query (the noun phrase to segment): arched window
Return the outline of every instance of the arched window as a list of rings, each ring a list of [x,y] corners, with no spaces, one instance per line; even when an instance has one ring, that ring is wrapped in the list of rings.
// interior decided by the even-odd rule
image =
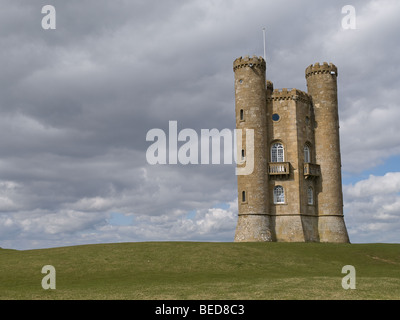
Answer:
[[[244,111],[242,108],[240,111],[240,120],[243,121],[244,119]]]
[[[242,191],[242,202],[246,202],[246,192],[244,191]]]
[[[305,163],[309,163],[311,162],[310,147],[307,143],[304,147],[304,161]]]
[[[308,205],[313,205],[314,203],[314,191],[312,187],[310,187],[312,186],[308,187],[307,191]]]
[[[285,203],[285,199],[284,188],[281,186],[275,186],[273,192],[274,200],[274,204],[281,204]]]
[[[284,162],[284,148],[282,144],[280,143],[274,143],[271,148],[271,162]]]

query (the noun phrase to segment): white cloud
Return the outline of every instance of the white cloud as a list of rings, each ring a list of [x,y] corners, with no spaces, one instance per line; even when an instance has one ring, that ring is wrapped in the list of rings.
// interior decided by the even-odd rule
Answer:
[[[40,239],[50,235],[71,234],[90,228],[100,223],[105,223],[105,220],[108,214],[97,212],[96,213],[82,212],[70,210],[61,210],[57,212],[52,212],[41,210],[36,210],[29,212],[21,212],[10,217],[3,216],[3,227],[9,224],[17,227],[22,237],[30,236],[34,239]]]
[[[400,172],[390,172],[382,176],[378,176],[370,175],[368,179],[359,181],[353,185],[345,186],[346,194],[349,198],[367,198],[385,196],[389,197],[394,194],[400,192]]]
[[[341,121],[342,155],[344,170],[352,172],[359,172],[376,166],[381,164],[391,156],[396,155],[400,153],[400,136],[398,133],[398,122],[396,119],[400,118],[400,105],[391,105],[389,101],[385,103],[384,96],[379,96],[383,99],[375,104],[366,98],[360,101],[356,101],[350,106],[354,112],[350,113]]]
[[[396,38],[398,27],[400,11],[400,2],[395,0],[352,2],[356,10],[357,26],[356,30],[345,30],[341,28],[339,23],[337,28],[331,28],[329,36],[325,36],[323,40],[324,53],[331,56],[333,61],[339,68],[338,84],[339,88],[339,109],[343,170],[348,172],[355,173],[370,169],[381,164],[391,156],[400,154],[400,138],[397,120],[400,118],[399,94],[397,89],[400,85],[399,77],[400,69],[399,59],[400,53],[400,42],[389,40]]]
[[[400,242],[400,235],[398,231],[400,228],[400,172],[391,172],[381,176],[370,175],[368,179],[362,180],[352,185],[347,185],[343,187],[345,210],[345,217],[349,231],[350,237],[353,242]]]
[[[145,240],[190,240],[213,241],[232,241],[234,236],[234,231],[236,226],[237,216],[237,200],[229,203],[227,209],[217,208],[213,208],[197,210],[192,215],[188,215],[187,212],[177,211],[173,214],[157,216],[146,216],[148,215],[135,216],[133,224],[130,226],[117,227],[117,229],[126,232],[128,229],[130,237],[134,237]]]
[[[197,210],[191,214],[182,210],[178,210],[157,216],[126,214],[118,214],[122,216],[131,217],[131,224],[110,224],[111,213],[103,212],[87,212],[71,210],[61,210],[57,212],[34,211],[15,214],[11,217],[6,215],[0,215],[0,230],[2,238],[3,247],[12,244],[13,248],[21,249],[73,245],[91,243],[114,242],[151,241],[233,241],[237,218],[237,200],[227,203],[227,209],[213,208]]]
[[[70,204],[64,204],[64,207],[73,209],[74,210],[96,211],[105,211],[110,210],[115,202],[114,198],[107,198],[96,196],[97,197],[87,198],[83,198],[74,203]]]
[[[0,212],[3,211],[11,211],[20,209],[21,207],[18,203],[18,202],[13,199],[15,194],[20,187],[21,186],[12,181],[0,181]]]

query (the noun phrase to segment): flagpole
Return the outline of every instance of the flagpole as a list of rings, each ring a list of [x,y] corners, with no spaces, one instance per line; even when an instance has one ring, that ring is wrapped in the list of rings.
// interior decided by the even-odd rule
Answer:
[[[267,29],[263,28],[263,35],[264,51],[264,59],[266,62],[266,30]]]

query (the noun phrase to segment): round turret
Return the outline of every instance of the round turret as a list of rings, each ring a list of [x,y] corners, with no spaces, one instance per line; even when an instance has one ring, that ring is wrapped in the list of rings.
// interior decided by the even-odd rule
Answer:
[[[261,68],[265,73],[266,68],[266,64],[265,60],[261,57],[254,56],[250,58],[248,55],[243,58],[241,57],[236,59],[233,64],[233,71],[235,72],[237,69],[242,68],[248,67],[252,68],[256,67],[257,68]]]
[[[310,76],[320,74],[329,74],[338,76],[338,72],[337,67],[333,64],[332,63],[328,64],[329,63],[325,62],[321,65],[318,63],[313,64],[315,65],[310,65],[310,66],[306,68],[305,75],[306,73],[306,79]]]
[[[270,217],[267,215],[269,206],[268,189],[268,163],[266,157],[268,150],[267,128],[266,115],[266,79],[265,74],[266,68],[266,64],[263,58],[254,56],[252,58],[245,56],[244,58],[240,57],[234,61],[233,68],[235,75],[235,94],[236,128],[242,131],[241,150],[238,150],[244,163],[237,167],[249,166],[251,159],[254,161],[254,170],[249,174],[238,175],[238,207],[239,215],[235,238],[236,242],[255,241],[272,241],[272,237],[270,225]],[[248,145],[246,129],[254,131],[254,148]]]
[[[343,217],[343,202],[341,172],[341,165],[338,110],[337,87],[337,79],[338,73],[337,68],[334,64],[325,62],[321,65],[317,63],[306,68],[305,74],[307,81],[308,92],[312,99],[314,110],[316,124],[315,133],[315,143],[316,161],[320,165],[321,175],[317,192],[318,196],[319,212],[319,230],[321,242],[349,242],[348,236]]]

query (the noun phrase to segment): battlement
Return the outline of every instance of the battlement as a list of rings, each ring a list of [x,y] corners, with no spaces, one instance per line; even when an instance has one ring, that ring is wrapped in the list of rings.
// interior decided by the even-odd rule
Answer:
[[[235,71],[239,68],[248,67],[254,67],[254,66],[263,68],[265,71],[266,67],[266,63],[264,59],[260,56],[261,57],[254,56],[250,58],[247,54],[244,58],[241,57],[236,59],[233,64],[233,71]]]
[[[318,63],[316,63],[307,67],[305,73],[307,78],[310,76],[317,74],[330,74],[334,73],[337,77],[338,76],[338,72],[337,68],[334,64],[325,62],[321,65]]]
[[[268,80],[267,79],[266,84],[267,91],[269,91],[273,92],[273,90],[274,90],[272,81]]]
[[[274,89],[271,96],[268,100],[278,101],[281,100],[291,100],[300,101],[308,103],[312,101],[311,100],[310,96],[306,93],[300,90],[294,88],[290,90],[289,91],[286,87],[281,89]]]

